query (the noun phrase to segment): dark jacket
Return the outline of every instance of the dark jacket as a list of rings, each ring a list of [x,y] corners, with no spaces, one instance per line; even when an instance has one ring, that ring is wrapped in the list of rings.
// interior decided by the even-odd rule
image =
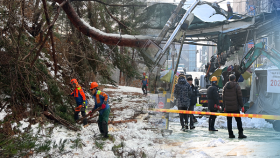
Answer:
[[[197,86],[196,88],[193,84],[189,87],[191,87],[192,94],[190,98],[190,105],[193,106],[197,103],[198,90]]]
[[[174,95],[177,100],[177,106],[180,107],[189,107],[190,105],[190,99],[191,93],[192,95],[191,89],[189,84],[184,77],[180,77],[178,80],[178,82],[175,86]]]
[[[223,103],[226,109],[226,111],[237,111],[241,108],[239,107],[243,107],[242,94],[241,89],[238,83],[236,82],[228,81],[230,82],[227,82],[223,89]]]
[[[233,11],[231,7],[232,6],[228,6],[228,11],[229,13],[233,13]]]
[[[211,85],[213,86],[208,87],[207,92],[208,107],[210,111],[216,110],[218,110],[214,108],[215,103],[216,104],[219,105],[219,96],[218,89],[217,85],[213,84]]]
[[[195,79],[195,85],[199,85],[199,80],[197,79]]]

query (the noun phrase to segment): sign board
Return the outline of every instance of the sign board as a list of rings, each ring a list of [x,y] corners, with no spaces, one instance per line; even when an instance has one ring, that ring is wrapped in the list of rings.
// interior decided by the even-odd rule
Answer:
[[[179,76],[175,75],[174,80],[172,87],[172,91],[170,101],[174,102],[175,98],[174,100],[174,95],[175,85],[176,85],[178,81],[178,77]]]
[[[254,5],[248,5],[247,12],[248,10],[248,15],[253,16],[257,15],[256,14],[256,9]]]
[[[253,46],[254,48],[254,42],[250,42],[248,43],[248,47],[250,50]]]
[[[280,70],[267,70],[267,92],[270,93],[280,93]]]
[[[158,104],[158,108],[162,109],[163,107],[164,109],[164,102],[161,102],[161,100]]]

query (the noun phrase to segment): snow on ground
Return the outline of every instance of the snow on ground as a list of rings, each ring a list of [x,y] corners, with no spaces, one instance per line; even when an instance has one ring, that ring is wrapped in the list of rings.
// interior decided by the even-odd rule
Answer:
[[[54,157],[64,157],[62,158],[75,157],[79,158],[86,157],[110,158],[113,157],[143,157],[144,154],[146,157],[165,158],[174,157],[178,158],[183,157],[203,158],[214,157],[223,157],[232,156],[241,157],[245,155],[263,154],[266,152],[257,149],[258,145],[268,145],[264,142],[256,142],[253,138],[246,140],[229,140],[227,130],[223,129],[216,133],[209,133],[208,128],[208,118],[204,117],[200,118],[195,125],[197,129],[186,132],[180,131],[180,124],[176,121],[170,123],[170,129],[174,131],[172,135],[163,137],[159,131],[154,131],[146,128],[154,128],[152,124],[143,120],[148,114],[144,114],[137,119],[137,123],[132,122],[113,125],[109,123],[109,134],[113,136],[115,140],[102,140],[96,123],[91,124],[85,128],[81,126],[81,131],[75,132],[67,129],[60,125],[56,126],[46,123],[44,125],[40,124],[31,125],[33,136],[38,136],[40,141],[37,144],[48,141],[52,141],[51,146],[52,147],[48,153],[44,153],[34,154],[33,157],[43,157],[47,155]],[[114,121],[123,120],[130,118],[139,110],[147,111],[147,102],[148,98],[138,94],[142,94],[141,88],[119,86],[118,89],[114,88],[104,88],[103,91],[111,94],[110,99],[111,108],[126,108],[123,110],[114,110],[110,112],[114,115]],[[272,126],[263,120],[257,119],[242,118],[244,128],[271,129]],[[22,120],[18,126],[17,122],[13,124],[13,128],[18,128],[22,133],[28,125],[27,120]],[[226,128],[226,117],[218,117],[215,125],[219,128]],[[90,105],[93,105],[93,99],[88,99]],[[202,110],[204,107],[196,107],[196,110]],[[233,118],[233,127],[236,128],[235,120]],[[61,149],[64,143],[64,150]],[[91,94],[86,94],[88,98]],[[135,93],[133,95],[127,92]],[[258,134],[254,137],[260,137]],[[272,156],[276,154],[273,152]]]
[[[273,128],[273,125],[265,120],[266,119],[254,118],[241,118],[242,122],[242,125],[244,129],[254,129],[269,128]],[[217,116],[215,124],[215,128],[227,128],[227,118],[223,116]],[[199,127],[207,127],[207,129],[209,125],[208,123],[209,121],[208,117],[204,116],[200,118],[197,118],[198,123],[194,126]],[[232,127],[236,129],[237,127],[237,123],[233,117],[232,122]],[[180,119],[178,118],[171,118],[170,121],[173,122],[180,122]]]
[[[104,92],[108,91],[112,91],[125,92],[130,92],[141,93],[142,95],[143,92],[141,88],[132,87],[126,86],[119,86],[117,87],[115,88],[117,89],[108,88],[104,88],[103,90]]]
[[[3,121],[5,117],[8,113],[3,109],[0,113],[0,121]]]

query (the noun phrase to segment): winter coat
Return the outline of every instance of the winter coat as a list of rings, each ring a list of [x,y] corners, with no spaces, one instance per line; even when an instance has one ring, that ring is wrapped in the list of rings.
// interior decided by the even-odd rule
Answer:
[[[226,111],[237,111],[241,108],[239,107],[243,107],[242,94],[241,89],[238,83],[230,81],[226,83],[226,84],[223,88],[223,103],[226,109]]]
[[[86,102],[86,106],[87,104],[87,103],[86,97],[84,92],[80,86],[77,86],[71,94],[73,96],[74,96],[76,101],[77,107],[84,104],[82,103],[85,102]]]
[[[233,13],[233,11],[231,7],[232,6],[228,6],[228,11],[229,13]]]
[[[196,87],[192,84],[190,87],[191,87],[192,94],[190,98],[190,105],[192,106],[196,105],[197,102],[198,88]]]
[[[109,95],[105,94],[107,93],[102,92],[99,90],[97,90],[95,94],[94,93],[93,97],[95,101],[95,104],[94,109],[95,109],[100,108],[104,101],[108,101],[107,102],[105,109],[103,109],[99,110],[99,115],[102,115],[104,111],[110,108],[108,103],[109,99]]]
[[[211,85],[213,86],[208,87],[207,92],[208,107],[210,111],[216,110],[218,109],[214,108],[215,103],[217,105],[219,105],[219,96],[218,89],[217,85],[213,84]]]
[[[174,95],[177,100],[177,106],[180,107],[189,107],[190,105],[190,101],[191,93],[192,95],[191,89],[189,84],[184,77],[180,77],[178,80],[178,82],[175,86]]]
[[[197,79],[195,79],[195,85],[199,85],[199,80]]]

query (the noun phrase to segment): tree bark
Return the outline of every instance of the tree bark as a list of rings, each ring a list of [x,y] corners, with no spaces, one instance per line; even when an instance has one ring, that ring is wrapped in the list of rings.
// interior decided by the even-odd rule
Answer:
[[[145,44],[146,40],[150,39],[152,37],[144,36],[140,36],[128,35],[122,36],[124,35],[115,34],[105,33],[95,28],[90,26],[79,18],[79,17],[70,3],[67,1],[62,7],[72,24],[81,32],[85,35],[90,37],[105,44],[132,47],[141,47]],[[64,0],[53,0],[56,2],[60,4],[64,2]]]

